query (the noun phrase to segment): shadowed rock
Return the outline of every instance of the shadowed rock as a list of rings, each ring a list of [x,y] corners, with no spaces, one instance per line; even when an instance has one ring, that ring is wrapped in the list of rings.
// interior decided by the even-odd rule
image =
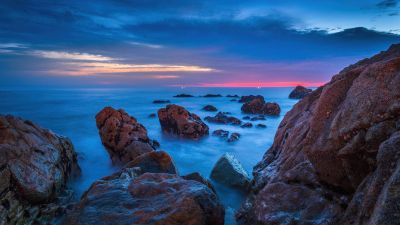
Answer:
[[[218,136],[223,138],[227,138],[229,135],[229,131],[224,130],[220,129],[213,131],[212,135],[214,136]]]
[[[294,90],[289,94],[289,98],[296,99],[300,99],[306,96],[312,92],[312,90],[304,87],[302,86],[296,86]]]
[[[188,174],[184,176],[182,176],[182,178],[188,180],[192,180],[197,181],[205,185],[209,188],[215,193],[217,192],[209,180],[200,175],[201,174],[197,172],[193,172],[193,173]]]
[[[257,124],[256,127],[259,128],[265,128],[268,127],[264,124]]]
[[[106,107],[96,115],[96,124],[103,144],[106,148],[114,164],[125,164],[140,155],[155,150],[155,146],[153,146],[153,141],[150,140],[147,135],[147,131],[144,126],[139,123],[135,118],[130,116],[122,109],[116,110],[111,107]]]
[[[248,102],[244,103],[242,107],[241,108],[242,112],[250,114],[255,114],[274,115],[279,115],[281,110],[279,105],[276,103],[265,102],[264,97],[260,96]]]
[[[242,96],[239,100],[238,102],[241,103],[246,103],[251,101],[255,99],[264,99],[264,97],[260,95],[250,95],[248,96]]]
[[[398,224],[399,216],[400,140],[400,45],[393,45],[390,49],[371,58],[363,60],[344,69],[328,83],[314,91],[302,99],[284,117],[275,136],[274,143],[254,169],[253,192],[237,216],[240,224],[309,224],[313,225],[322,224],[360,225],[367,224]]]
[[[239,140],[241,135],[238,133],[235,132],[231,134],[227,141],[228,142],[235,142]]]
[[[250,182],[250,178],[246,171],[243,168],[239,161],[232,155],[226,152],[217,162],[214,166],[211,173],[210,177],[214,180],[225,185],[238,188],[245,190],[247,189]]]
[[[153,152],[146,153],[139,156],[124,166],[127,168],[139,167],[142,173],[148,172],[153,173],[161,173],[178,174],[177,170],[172,159],[169,154],[164,151],[151,151]]]
[[[263,120],[266,120],[265,116],[263,115],[258,115],[253,117],[252,116],[251,121]]]
[[[239,125],[243,122],[239,119],[235,117],[231,116],[227,116],[227,113],[218,112],[214,117],[208,116],[204,118],[207,122],[221,124]]]
[[[253,124],[249,122],[247,122],[242,125],[240,126],[243,128],[249,128],[253,127]]]
[[[207,105],[203,107],[202,110],[210,112],[215,112],[219,110],[215,107],[216,106],[211,105]]]
[[[195,97],[193,95],[185,94],[179,94],[172,97],[180,98],[182,98]]]
[[[63,212],[63,197],[66,201],[64,194],[71,191],[66,190],[67,181],[72,177],[80,174],[80,169],[77,162],[77,157],[72,144],[68,138],[60,136],[29,121],[8,115],[4,116],[0,115],[0,224],[44,224],[51,221],[58,213]]]
[[[151,118],[155,118],[156,116],[156,114],[155,113],[151,113],[151,115],[150,113],[148,117]]]
[[[175,134],[182,137],[194,139],[197,139],[203,136],[208,135],[209,129],[207,125],[195,114],[188,111],[183,107],[176,105],[167,105],[166,108],[163,108],[158,111],[158,115],[161,126],[164,132]]]
[[[218,94],[207,94],[202,97],[210,98],[217,97],[222,97],[222,95]]]

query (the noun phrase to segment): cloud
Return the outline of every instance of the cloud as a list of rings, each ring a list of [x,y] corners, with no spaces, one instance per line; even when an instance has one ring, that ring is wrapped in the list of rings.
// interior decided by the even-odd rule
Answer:
[[[111,61],[115,59],[101,55],[97,55],[85,53],[70,52],[54,51],[35,50],[31,52],[32,55],[40,57],[52,59],[73,60],[94,61]]]
[[[163,46],[161,45],[151,44],[147,43],[137,42],[129,41],[131,42],[127,42],[132,45],[144,47],[156,49],[163,48]]]
[[[385,9],[390,8],[394,8],[396,7],[398,2],[396,1],[398,0],[384,0],[375,5],[377,6],[377,7]]]

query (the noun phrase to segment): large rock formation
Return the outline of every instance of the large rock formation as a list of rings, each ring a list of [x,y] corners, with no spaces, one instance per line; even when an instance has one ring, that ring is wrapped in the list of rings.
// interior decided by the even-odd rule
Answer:
[[[57,214],[63,211],[63,198],[70,191],[66,190],[66,184],[69,178],[80,174],[80,169],[77,163],[77,157],[72,144],[70,140],[38,126],[32,122],[11,116],[0,116],[0,224],[44,224]]]
[[[156,143],[148,138],[146,128],[133,117],[129,116],[123,109],[116,110],[111,107],[106,107],[96,115],[96,123],[103,144],[106,148],[110,155],[112,162],[116,164],[124,164],[134,159],[140,155],[155,150],[157,143]]]
[[[158,111],[158,115],[161,126],[164,132],[171,133],[187,138],[196,139],[209,134],[209,129],[207,125],[202,121],[200,117],[193,113],[191,113],[181,106],[175,105],[167,105],[166,108],[162,108]]]
[[[177,225],[187,224],[196,225],[224,225],[224,208],[219,202],[215,193],[204,184],[196,180],[192,177],[185,179],[173,174],[159,173],[146,173],[141,175],[133,168],[126,168],[120,172],[95,182],[83,196],[80,202],[72,212],[63,220],[62,224],[72,225],[79,224],[137,224],[156,225],[160,224]]]
[[[371,58],[363,60],[346,68],[333,78],[330,82],[314,91],[299,102],[286,115],[280,125],[271,148],[267,151],[262,160],[254,169],[253,194],[246,202],[237,216],[240,223],[251,224],[398,224],[400,217],[399,191],[400,185],[400,45],[393,45],[390,49]]]
[[[241,109],[243,113],[254,114],[274,115],[279,115],[281,110],[279,105],[277,103],[265,102],[264,97],[260,96],[256,96],[255,98],[249,101],[244,103],[241,108]]]
[[[295,99],[299,99],[303,98],[312,92],[312,90],[304,87],[302,86],[296,86],[289,95],[289,98]]]
[[[171,157],[167,152],[163,151],[151,151],[153,152],[146,153],[139,156],[127,164],[126,163],[125,168],[131,168],[136,167],[140,168],[140,171],[144,173],[144,172],[157,173],[163,173],[178,174],[177,170],[173,161]]]

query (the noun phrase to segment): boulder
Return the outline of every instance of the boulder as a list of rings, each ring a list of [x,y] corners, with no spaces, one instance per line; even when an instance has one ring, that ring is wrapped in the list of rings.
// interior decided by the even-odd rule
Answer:
[[[172,97],[180,98],[182,98],[195,97],[193,95],[187,94],[179,94]]]
[[[151,115],[150,113],[148,117],[151,118],[155,118],[156,116],[156,114],[155,113],[151,113]]]
[[[227,138],[229,135],[229,131],[223,130],[224,129],[219,129],[214,131],[213,131],[212,135],[214,136],[218,136],[223,138]]]
[[[163,104],[170,103],[170,100],[155,100],[154,99],[153,104]]]
[[[259,128],[265,128],[268,127],[264,124],[257,124],[256,127]]]
[[[239,119],[235,117],[231,116],[227,116],[227,113],[218,112],[214,117],[208,116],[204,118],[207,122],[221,124],[239,125],[243,122]]]
[[[177,170],[174,163],[172,159],[168,153],[164,151],[153,151],[141,155],[137,157],[136,158],[125,165],[125,168],[131,168],[138,167],[142,173],[148,172],[153,173],[161,173],[178,174]]]
[[[197,181],[205,185],[215,193],[216,193],[216,191],[211,182],[207,179],[200,175],[201,174],[197,172],[193,172],[193,173],[188,174],[184,176],[182,176],[182,178],[188,180],[192,180]]]
[[[173,174],[159,173],[146,173],[141,175],[136,172],[134,168],[128,168],[109,177],[104,178],[94,183],[82,197],[78,205],[66,217],[61,223],[65,225],[86,224],[131,224],[156,225],[160,224],[177,225],[185,224],[198,225],[224,225],[224,209],[214,192],[204,184],[195,180],[185,179]]]
[[[204,97],[208,98],[217,97],[222,97],[222,95],[218,94],[207,94],[202,97]]]
[[[235,142],[239,140],[241,135],[239,133],[233,132],[227,140],[227,142]]]
[[[209,134],[209,129],[207,125],[202,121],[200,117],[193,113],[191,113],[181,106],[175,105],[167,105],[166,108],[163,108],[158,111],[158,117],[163,131],[169,133],[175,134],[182,137],[186,138],[197,139]]]
[[[154,151],[156,147],[153,141],[148,138],[146,128],[133,117],[129,116],[123,109],[116,110],[111,107],[106,107],[96,115],[96,124],[103,144],[106,148],[114,164],[124,164],[134,159],[140,155],[149,152]]]
[[[264,97],[260,95],[250,95],[248,96],[241,96],[241,97],[238,102],[241,103],[246,103],[251,101],[255,99],[264,99]]]
[[[388,50],[368,59],[363,60],[346,68],[332,78],[330,82],[314,91],[297,103],[286,115],[279,126],[273,144],[253,170],[252,194],[244,204],[237,216],[239,224],[309,224],[313,225],[322,224],[360,225],[365,224],[397,224],[399,220],[399,209],[400,145],[400,45],[393,45]]]
[[[253,121],[262,120],[266,120],[265,116],[263,115],[258,115],[253,117],[249,120]]]
[[[210,112],[215,112],[219,110],[215,107],[216,106],[211,105],[207,105],[203,107],[202,110]]]
[[[312,92],[312,90],[304,87],[302,86],[296,86],[289,95],[289,98],[296,99],[300,99],[306,96]]]
[[[264,98],[261,96],[259,97],[254,99],[248,102],[246,102],[242,105],[241,109],[243,113],[251,114],[255,114],[274,115],[279,115],[281,110],[279,105],[277,103],[265,102]]]
[[[214,180],[220,183],[228,186],[242,189],[246,191],[250,183],[250,178],[249,176],[240,163],[232,154],[226,153],[217,161],[212,170],[210,177]]]
[[[40,127],[30,121],[19,118],[9,115],[6,116],[0,115],[0,224],[41,224],[50,223],[54,217],[63,212],[65,204],[67,204],[72,192],[66,188],[68,180],[80,174],[80,170],[77,160],[77,155],[71,142],[68,138],[56,134],[49,130]]]
[[[247,122],[242,125],[240,126],[243,128],[249,128],[253,127],[253,124],[249,122]]]

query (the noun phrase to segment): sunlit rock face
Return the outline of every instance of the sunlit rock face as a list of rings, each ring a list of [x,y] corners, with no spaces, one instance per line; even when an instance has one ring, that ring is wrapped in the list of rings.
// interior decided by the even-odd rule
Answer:
[[[63,212],[64,208],[65,198],[70,197],[71,191],[66,189],[66,183],[71,177],[80,175],[80,169],[77,163],[77,156],[69,139],[58,135],[31,122],[17,117],[0,115],[0,224],[31,224],[33,223],[44,224],[51,221],[56,215]]]
[[[299,102],[286,114],[277,131],[273,145],[265,154],[262,160],[254,168],[253,192],[237,215],[238,223],[245,224],[389,224],[396,224],[399,220],[400,161],[400,45],[393,45],[386,51],[348,67],[332,78],[330,82],[314,91]]]
[[[133,117],[129,116],[123,109],[116,110],[111,107],[106,107],[96,115],[96,124],[103,144],[106,148],[114,164],[124,164],[145,153],[154,151],[158,143],[153,141],[148,138],[146,128]]]

